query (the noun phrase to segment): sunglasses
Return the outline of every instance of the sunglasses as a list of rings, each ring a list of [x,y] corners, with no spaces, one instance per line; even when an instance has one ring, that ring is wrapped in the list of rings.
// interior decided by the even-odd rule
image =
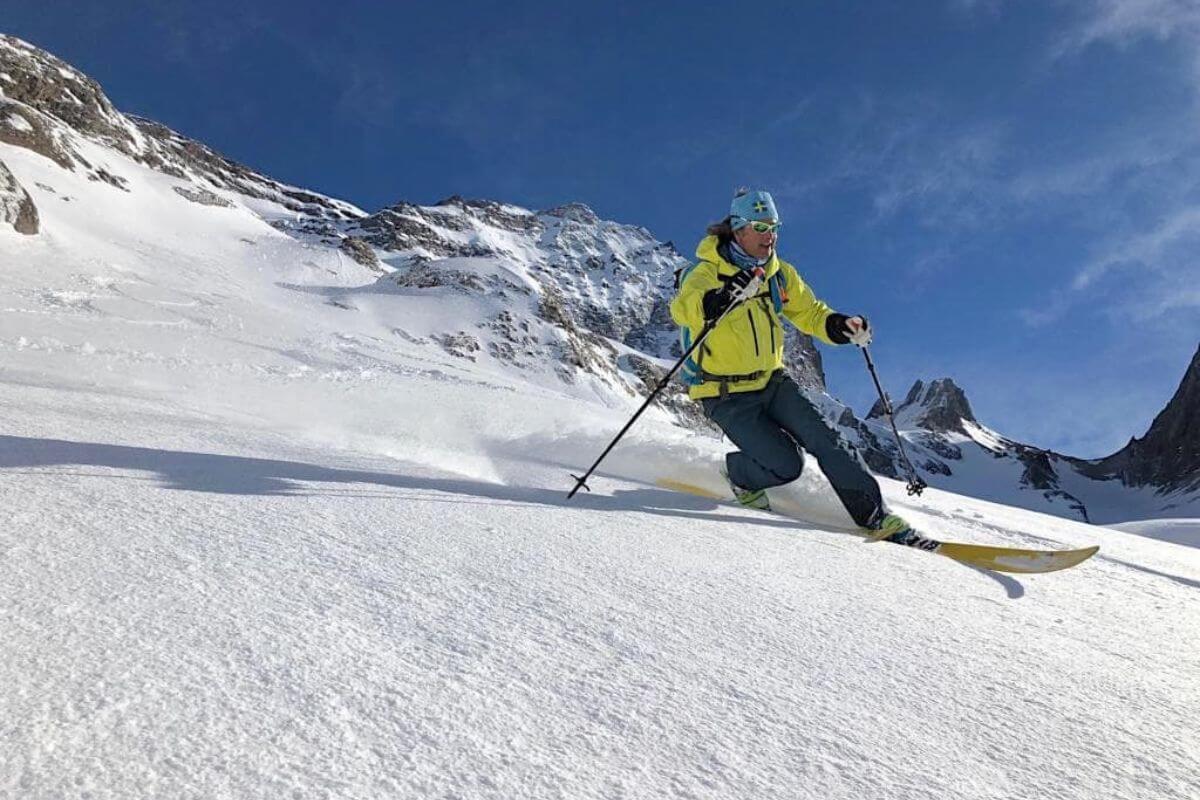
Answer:
[[[769,223],[760,221],[747,221],[752,229],[753,230],[758,233],[774,233],[778,231],[781,225],[780,222]]]

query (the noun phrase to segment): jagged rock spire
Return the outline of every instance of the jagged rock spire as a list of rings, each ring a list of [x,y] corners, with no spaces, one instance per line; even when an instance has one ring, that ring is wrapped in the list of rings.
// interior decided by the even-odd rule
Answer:
[[[919,380],[914,383],[902,403],[894,409],[898,417],[902,413],[918,426],[934,432],[962,431],[963,421],[977,422],[964,392],[949,378],[939,378],[927,384]],[[883,417],[883,404],[877,400],[867,415],[868,419]]]
[[[1140,439],[1134,438],[1121,450],[1099,462],[1103,471],[1116,474],[1129,486],[1154,486],[1167,491],[1181,489],[1200,488],[1200,348],[1199,346],[1176,392],[1166,406],[1155,418],[1145,436]]]

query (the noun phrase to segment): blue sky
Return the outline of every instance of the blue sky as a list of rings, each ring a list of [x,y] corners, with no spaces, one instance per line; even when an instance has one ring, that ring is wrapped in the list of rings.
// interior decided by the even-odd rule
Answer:
[[[1200,7],[1196,0],[933,0],[929,2],[760,2],[752,6],[700,2],[220,3],[0,1],[0,28],[46,48],[98,79],[118,108],[158,120],[274,177],[346,199],[371,211],[401,199],[428,204],[452,194],[498,199],[537,209],[580,200],[607,218],[645,226],[690,256],[707,222],[722,216],[733,188],[744,183],[773,191],[784,220],[780,250],[832,306],[871,317],[878,333],[873,353],[893,396],[902,396],[914,378],[952,377],[965,388],[980,419],[1007,435],[1074,455],[1103,456],[1143,432],[1174,391],[1200,339]],[[832,392],[864,411],[874,391],[857,352],[825,350]]]

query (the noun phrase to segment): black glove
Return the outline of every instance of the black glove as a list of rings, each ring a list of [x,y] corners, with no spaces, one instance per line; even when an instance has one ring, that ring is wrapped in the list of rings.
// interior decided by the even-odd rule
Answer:
[[[756,276],[755,272],[743,269],[727,280],[723,287],[710,290],[703,295],[702,303],[705,320],[710,321],[717,319],[727,310],[734,300],[750,283]]]
[[[846,344],[852,342],[860,346],[864,347],[870,344],[872,335],[868,320],[862,316],[852,317],[834,312],[827,317],[825,325],[827,337],[836,344]],[[852,319],[861,320],[861,326],[852,327],[848,322]]]

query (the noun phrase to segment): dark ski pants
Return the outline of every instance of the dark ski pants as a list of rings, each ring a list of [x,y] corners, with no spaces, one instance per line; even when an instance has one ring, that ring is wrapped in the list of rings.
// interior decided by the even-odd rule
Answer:
[[[879,485],[867,470],[851,445],[841,440],[791,378],[781,370],[774,372],[763,390],[729,394],[725,397],[707,398],[702,401],[705,412],[740,450],[726,455],[726,464],[731,481],[744,489],[763,489],[795,481],[801,473],[804,461],[802,448],[814,457],[852,518],[859,526],[870,527],[885,515]]]

